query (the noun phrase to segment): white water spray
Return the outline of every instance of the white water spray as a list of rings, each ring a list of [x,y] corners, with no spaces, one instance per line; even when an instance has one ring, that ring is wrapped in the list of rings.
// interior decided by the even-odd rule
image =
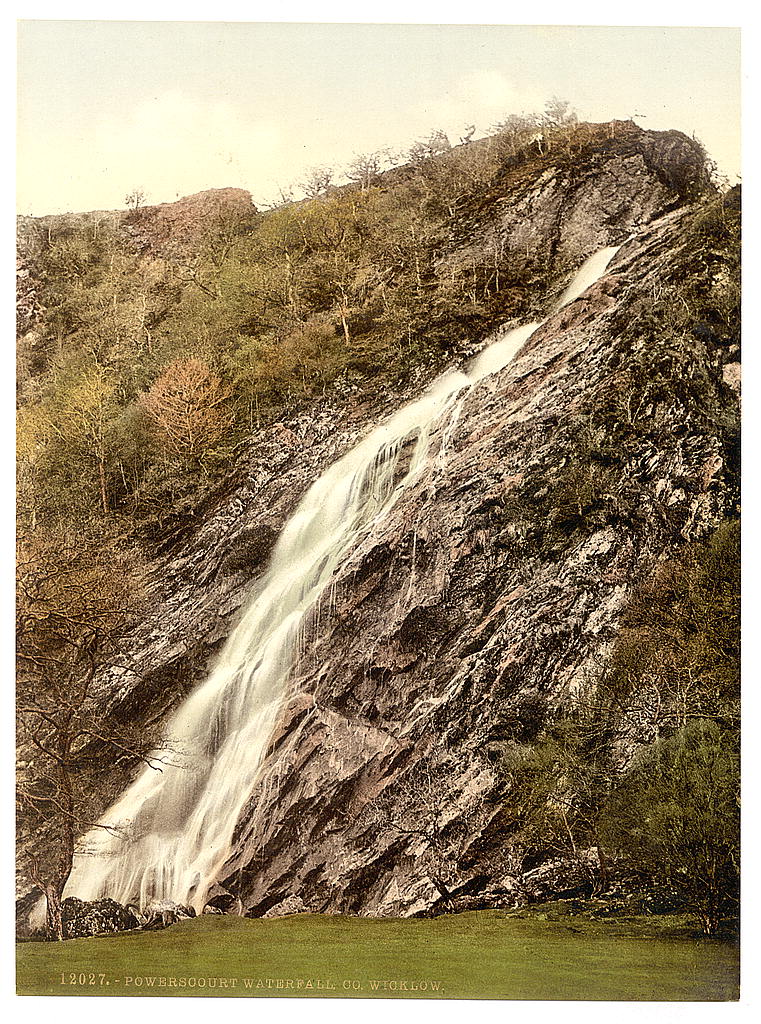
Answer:
[[[253,788],[279,714],[310,617],[346,557],[379,519],[387,514],[403,490],[417,478],[428,460],[431,435],[448,411],[453,425],[459,410],[458,394],[506,365],[540,324],[527,324],[501,335],[470,363],[467,374],[454,369],[445,373],[417,400],[405,406],[370,433],[313,484],[282,531],[266,573],[255,589],[242,619],[229,638],[213,672],[180,707],[166,728],[174,749],[182,751],[182,766],[168,766],[160,773],[146,767],[101,820],[111,828],[91,830],[84,838],[65,892],[85,900],[109,896],[126,905],[169,900],[203,910],[209,888],[218,880],[230,855],[235,826]],[[586,261],[559,301],[564,306],[602,276],[617,249],[608,247]],[[445,457],[446,430],[437,457]],[[157,751],[171,762],[171,751]]]

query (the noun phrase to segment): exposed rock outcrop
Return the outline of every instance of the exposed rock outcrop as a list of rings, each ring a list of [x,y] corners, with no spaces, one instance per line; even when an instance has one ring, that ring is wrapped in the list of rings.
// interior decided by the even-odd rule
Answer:
[[[168,255],[182,253],[206,239],[209,244],[223,244],[231,226],[249,223],[256,212],[250,193],[237,187],[208,190],[168,203],[138,207],[126,219],[122,228],[136,250]]]
[[[196,916],[194,909],[166,900],[151,902],[141,915],[140,925],[143,930],[159,930],[169,926],[182,919],[188,919]]]

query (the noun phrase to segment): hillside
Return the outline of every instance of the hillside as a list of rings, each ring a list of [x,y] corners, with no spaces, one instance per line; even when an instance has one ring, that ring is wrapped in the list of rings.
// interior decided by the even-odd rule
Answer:
[[[84,834],[161,745],[178,764],[178,791],[152,823],[137,818],[134,852],[101,886],[81,857],[66,894],[146,905],[157,898],[202,908],[210,898],[252,916],[293,911],[374,916],[429,915],[605,892],[697,908],[710,932],[733,917],[738,689],[739,190],[718,194],[701,147],[679,132],[646,132],[629,123],[556,125],[539,139],[519,130],[433,154],[315,197],[261,213],[240,190],[222,189],[155,208],[19,222],[19,444],[22,894],[63,872],[33,859]],[[262,759],[239,757],[229,807],[205,785],[243,730],[233,683],[221,691],[214,728],[200,746],[182,723],[228,637],[267,587],[311,486],[370,439],[380,423],[400,432],[356,485],[378,497],[327,572],[298,625],[277,693],[252,706],[262,717]],[[708,902],[679,891],[678,874],[658,871],[627,810],[682,801],[699,815],[706,772],[717,782],[711,803],[727,827],[720,879]],[[211,875],[162,891],[189,824],[225,812],[231,832]],[[395,426],[447,367],[471,375],[430,420]],[[513,360],[474,378],[472,357],[508,330],[531,321]],[[72,799],[67,825],[51,810],[63,771],[39,769],[52,742],[63,743]],[[586,260],[608,246],[611,262],[579,297],[560,306],[564,289]],[[265,662],[263,632],[238,669],[255,688]],[[686,794],[676,792],[672,769],[685,755],[698,768]],[[79,726],[57,718],[64,692]],[[293,561],[287,586],[306,568]]]

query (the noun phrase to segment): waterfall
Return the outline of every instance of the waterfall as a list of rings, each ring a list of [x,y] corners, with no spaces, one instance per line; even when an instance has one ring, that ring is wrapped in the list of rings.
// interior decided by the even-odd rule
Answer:
[[[301,649],[303,636],[323,594],[347,556],[419,476],[430,455],[432,434],[448,415],[453,426],[465,392],[483,378],[503,368],[540,324],[534,323],[500,334],[466,369],[445,371],[419,398],[400,409],[372,431],[313,484],[282,531],[265,574],[256,585],[240,621],[227,642],[212,673],[179,708],[166,728],[173,749],[155,752],[172,763],[159,772],[146,767],[101,820],[110,827],[93,829],[82,840],[65,893],[87,900],[107,895],[122,903],[145,905],[166,899],[202,910],[210,886],[219,879],[230,854],[235,827],[252,791],[287,692],[292,669]],[[601,250],[585,262],[561,298],[560,306],[572,301],[604,273],[617,248]],[[447,430],[436,457],[444,458]]]
[[[591,256],[584,262],[575,276],[562,294],[555,309],[559,309],[575,300],[604,274],[610,262],[621,246],[603,248]],[[629,236],[628,241],[634,236]]]

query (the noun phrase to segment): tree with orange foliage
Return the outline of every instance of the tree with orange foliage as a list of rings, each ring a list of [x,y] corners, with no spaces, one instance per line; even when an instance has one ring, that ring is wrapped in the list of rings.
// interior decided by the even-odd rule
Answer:
[[[213,373],[205,362],[196,358],[172,361],[141,400],[141,405],[149,419],[158,442],[170,460],[187,469],[204,469],[204,461],[217,452],[233,422],[232,414],[224,406],[231,393],[219,376]]]

